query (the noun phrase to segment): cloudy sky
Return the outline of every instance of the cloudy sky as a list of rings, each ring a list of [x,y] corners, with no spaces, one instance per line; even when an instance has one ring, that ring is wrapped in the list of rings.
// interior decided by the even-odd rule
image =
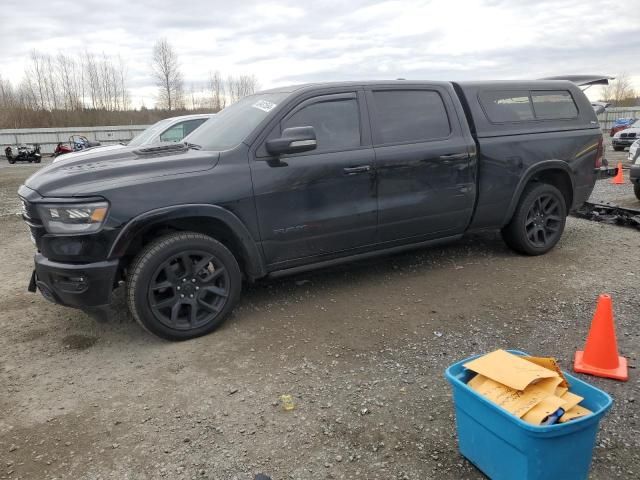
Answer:
[[[22,75],[25,60],[31,50],[55,54],[60,51],[79,54],[86,50],[99,54],[120,55],[126,62],[130,87],[135,104],[153,105],[155,88],[150,73],[150,58],[154,40],[166,36],[178,53],[187,85],[205,81],[211,71],[219,70],[224,74],[256,74],[263,88],[300,82],[357,79],[516,79],[575,73],[619,74],[625,71],[640,88],[640,5],[628,0],[402,0],[380,1],[354,0],[273,0],[269,1],[237,0],[2,0],[2,21],[0,29],[0,74],[17,82]],[[598,97],[595,87],[590,96]]]

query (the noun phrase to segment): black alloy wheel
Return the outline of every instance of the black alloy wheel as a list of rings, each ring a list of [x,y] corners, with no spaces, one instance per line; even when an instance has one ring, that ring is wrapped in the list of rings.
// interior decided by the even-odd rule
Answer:
[[[154,272],[148,294],[148,301],[154,316],[167,327],[179,330],[198,328],[208,323],[218,315],[223,308],[229,296],[230,281],[229,274],[218,258],[207,252],[195,250],[189,250],[182,253],[172,256],[163,262]]]
[[[560,205],[559,200],[554,196],[549,194],[545,194],[538,197],[533,203],[530,208],[526,218],[525,227],[528,239],[534,247],[544,248],[550,240],[556,236],[562,224],[562,219],[560,215]]]
[[[532,182],[524,189],[511,220],[502,230],[502,235],[506,244],[515,251],[528,255],[540,255],[546,253],[556,245],[561,237],[566,223],[567,209],[564,196],[555,186],[544,183]]]
[[[169,340],[185,340],[207,334],[219,326],[233,309],[240,296],[242,277],[238,262],[227,247],[210,236],[193,232],[176,232],[165,235],[145,246],[133,261],[127,271],[127,296],[130,311],[136,320],[148,331]]]

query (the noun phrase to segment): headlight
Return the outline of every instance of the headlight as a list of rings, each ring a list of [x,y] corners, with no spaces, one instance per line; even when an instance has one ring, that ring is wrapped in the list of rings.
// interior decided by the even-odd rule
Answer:
[[[108,202],[91,202],[93,203],[75,204],[60,204],[38,205],[38,210],[43,223],[47,231],[54,234],[75,233],[90,233],[99,230],[107,216],[108,208]]]

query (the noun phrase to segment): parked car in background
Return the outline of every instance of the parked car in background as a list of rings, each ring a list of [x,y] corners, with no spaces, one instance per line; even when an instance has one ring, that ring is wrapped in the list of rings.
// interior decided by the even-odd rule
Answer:
[[[633,164],[634,164],[639,157],[640,159],[640,139],[638,139],[630,146],[629,151],[628,159],[632,165]]]
[[[621,131],[618,131],[613,137],[612,142],[612,146],[615,151],[622,151],[626,148],[631,146],[640,136],[640,119],[631,126]]]
[[[634,192],[639,201],[640,199],[640,139],[634,142],[629,149],[629,154],[628,158],[631,164],[630,171],[630,180],[634,187]]]
[[[615,120],[613,125],[610,131],[610,137],[612,137],[618,132],[629,128],[633,125],[640,126],[640,124],[637,123],[640,119],[630,118],[622,118]]]
[[[581,90],[571,81],[459,82],[403,81],[320,83],[279,88],[248,96],[229,106],[180,143],[124,148],[109,155],[98,151],[72,161],[46,167],[27,179],[18,192],[24,207],[23,214],[37,249],[29,291],[39,291],[52,302],[93,311],[110,303],[113,288],[124,281],[128,305],[136,320],[151,332],[170,340],[183,340],[212,332],[235,307],[244,281],[295,273],[314,268],[456,240],[468,232],[500,230],[507,245],[524,255],[541,255],[551,250],[561,238],[567,214],[588,200],[601,169],[603,138],[594,110]]]
[[[125,147],[139,147],[152,144],[164,142],[179,142],[202,125],[207,120],[216,114],[196,114],[173,117],[162,120],[150,126],[126,144],[107,145],[87,148],[77,152],[68,153],[55,158],[54,163],[59,161],[77,158],[91,152],[106,152],[121,149]]]

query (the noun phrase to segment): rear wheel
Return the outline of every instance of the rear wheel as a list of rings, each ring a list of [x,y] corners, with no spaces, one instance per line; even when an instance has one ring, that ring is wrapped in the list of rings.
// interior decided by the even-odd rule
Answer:
[[[566,220],[566,205],[562,193],[553,185],[541,183],[532,183],[526,187],[510,222],[502,230],[503,239],[508,246],[517,252],[529,255],[540,255],[546,253],[554,247],[562,236]]]
[[[634,184],[634,191],[635,195],[639,201],[640,199],[640,182]]]
[[[235,257],[223,244],[206,235],[192,232],[180,232],[167,235],[146,246],[133,262],[128,283],[127,295],[129,307],[135,319],[148,331],[169,340],[185,340],[207,334],[220,325],[236,304],[241,290],[241,273]]]

